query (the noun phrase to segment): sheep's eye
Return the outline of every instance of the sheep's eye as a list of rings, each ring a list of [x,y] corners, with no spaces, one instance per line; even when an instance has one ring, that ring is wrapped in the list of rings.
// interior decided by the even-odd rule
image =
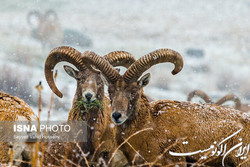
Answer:
[[[113,88],[109,88],[108,90],[109,94],[113,94],[114,90]]]
[[[102,81],[97,81],[97,85],[101,85],[102,83]]]
[[[131,91],[131,95],[135,95],[137,93],[137,89],[135,88],[134,87]]]
[[[84,83],[86,79],[87,78],[82,77],[77,79],[80,83]]]
[[[85,81],[87,77],[83,75],[79,75],[78,80],[82,80],[84,82]]]

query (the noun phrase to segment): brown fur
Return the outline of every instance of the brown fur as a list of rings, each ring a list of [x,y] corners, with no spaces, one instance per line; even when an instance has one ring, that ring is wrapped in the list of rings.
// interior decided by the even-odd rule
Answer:
[[[108,152],[115,149],[114,140],[115,142],[115,127],[111,128],[112,121],[110,117],[111,114],[110,101],[107,97],[104,96],[104,86],[99,73],[94,73],[88,70],[78,72],[77,87],[71,110],[70,111],[68,118],[69,121],[74,120],[79,120],[79,117],[87,122],[87,130],[88,134],[86,143],[79,143],[83,152],[85,153],[89,153],[88,160],[92,159],[94,151],[99,148],[96,154],[96,157],[93,158],[95,160],[102,155],[99,155],[106,151]],[[83,165],[85,162],[81,153],[81,152],[75,143],[60,144],[56,143],[57,144],[50,144],[46,147],[46,151],[44,164],[47,165],[52,162],[56,165],[62,165],[64,162],[61,156],[64,156],[67,152],[68,156],[67,159],[77,164]],[[77,108],[77,101],[82,98],[83,91],[88,90],[86,89],[91,89],[96,95],[97,99],[103,102],[103,110],[99,108],[90,110],[86,113],[80,114],[81,110],[86,110],[83,108]],[[75,166],[68,162],[65,164],[68,166]],[[55,149],[57,153],[52,155],[51,154]],[[56,162],[55,158],[61,160]],[[99,147],[103,141],[104,142],[100,148]],[[95,127],[92,130],[91,127]]]
[[[14,121],[18,120],[18,116],[23,117],[30,121],[33,120],[37,120],[37,118],[36,116],[30,107],[21,99],[2,92],[0,92],[0,121]]]
[[[17,97],[15,97],[3,92],[0,92],[0,121],[36,121],[38,120],[36,116],[32,110],[28,105],[27,103],[26,103],[21,99]],[[0,162],[3,163],[7,163],[10,161],[9,150],[9,143],[5,142],[0,142]],[[16,156],[21,156],[19,155],[13,155]],[[19,154],[17,151],[16,154]]]
[[[127,84],[121,79],[114,84],[109,84],[109,91],[112,104],[112,110],[113,114],[117,110],[128,118],[125,122],[118,126],[116,138],[119,145],[127,138],[138,131],[150,127],[154,130],[143,132],[133,137],[128,141],[139,154],[148,162],[154,162],[160,154],[161,155],[169,146],[171,151],[178,152],[190,152],[207,149],[215,141],[219,142],[230,135],[234,133],[242,127],[244,128],[238,135],[228,141],[228,149],[239,143],[239,139],[242,138],[245,147],[250,141],[250,118],[239,111],[214,104],[192,104],[188,102],[183,102],[164,100],[149,103],[142,89],[139,85],[139,81]],[[186,157],[175,157],[168,154],[168,151],[163,157],[156,162],[164,165],[186,161]],[[121,149],[127,157],[129,162],[132,162],[136,152],[126,143]],[[238,158],[234,157],[235,153],[235,152],[227,156],[226,163],[236,165],[243,161]],[[206,164],[209,165],[220,166],[221,164],[222,157],[219,157],[214,160]],[[186,145],[178,144],[170,148],[170,146],[175,144],[177,140],[187,137],[186,141],[190,142]],[[200,159],[200,155],[195,155],[190,158],[196,161]],[[143,158],[139,158],[136,163],[140,163],[144,162]]]

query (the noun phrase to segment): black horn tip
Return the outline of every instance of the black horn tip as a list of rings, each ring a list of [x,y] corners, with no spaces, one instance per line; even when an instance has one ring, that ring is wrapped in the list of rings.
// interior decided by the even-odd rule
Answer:
[[[63,96],[63,94],[61,93],[57,95],[59,96],[58,97],[62,98]]]
[[[57,92],[53,92],[60,98],[64,97],[63,96],[63,94],[59,91],[55,91]]]
[[[172,75],[176,75],[177,74],[181,71],[183,67],[179,67],[175,68],[172,72],[171,71]]]
[[[170,73],[172,73],[172,75],[176,75],[178,72],[174,70]]]

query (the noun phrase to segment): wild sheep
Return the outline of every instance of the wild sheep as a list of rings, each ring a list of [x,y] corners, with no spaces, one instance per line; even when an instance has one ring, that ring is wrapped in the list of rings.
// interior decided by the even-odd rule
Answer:
[[[28,13],[27,18],[28,24],[33,26],[31,20],[31,18],[35,16],[38,20],[38,23],[37,28],[33,29],[32,32],[31,36],[41,41],[43,47],[47,46],[48,45],[49,47],[53,47],[57,46],[61,44],[63,39],[63,31],[60,24],[58,20],[57,14],[52,10],[47,10],[44,15],[37,11],[32,11]]]
[[[250,106],[247,104],[242,104],[240,98],[235,95],[231,94],[227,94],[229,95],[226,95],[215,102],[215,104],[219,105],[223,105],[225,102],[232,101],[235,103],[235,109],[245,112],[249,112],[250,110]],[[210,97],[204,92],[200,90],[195,90],[191,92],[190,92],[188,96],[188,101],[191,101],[194,96],[198,96],[203,99],[206,103],[213,103]]]
[[[3,92],[0,92],[0,121],[37,121],[38,119],[30,107],[21,99],[17,97],[15,97]],[[7,163],[10,161],[9,150],[9,145],[11,145],[7,142],[0,142],[0,163]],[[18,143],[14,143],[14,151],[13,160],[23,160],[22,153],[26,148],[24,144]],[[20,164],[20,162],[15,162],[16,165]]]
[[[150,53],[142,57],[132,64],[122,76],[107,62],[102,58],[93,52],[86,52],[82,59],[90,69],[92,64],[102,72],[107,81],[109,94],[111,100],[112,114],[111,116],[113,121],[117,126],[117,132],[116,139],[118,145],[122,144],[121,149],[127,158],[130,164],[134,161],[136,165],[144,161],[148,164],[159,164],[159,166],[169,164],[182,166],[186,166],[185,162],[194,162],[198,163],[202,161],[205,164],[214,166],[229,165],[238,165],[249,157],[247,150],[249,151],[250,135],[250,117],[235,110],[213,104],[192,104],[188,102],[183,102],[167,100],[162,100],[150,103],[144,94],[143,89],[149,82],[150,74],[148,73],[138,79],[144,72],[154,65],[159,63],[170,62],[174,64],[175,68],[171,74],[176,74],[182,70],[183,66],[183,61],[181,56],[178,52],[168,49],[161,49]],[[213,154],[217,151],[218,155],[210,156],[209,151],[210,146]],[[224,148],[223,156],[218,150]],[[249,161],[242,165],[249,165]],[[135,162],[134,160],[135,156],[137,157]],[[235,157],[236,155],[241,157]]]
[[[85,62],[81,61],[82,53],[70,47],[59,47],[52,50],[48,56],[45,65],[45,73],[46,79],[51,89],[57,96],[62,97],[62,93],[58,90],[54,82],[53,77],[53,70],[56,64],[62,61],[68,62],[74,65],[79,71],[75,70],[69,66],[63,66],[68,75],[76,79],[77,83],[76,93],[73,100],[72,108],[70,111],[68,118],[69,121],[74,120],[82,120],[86,121],[88,126],[87,130],[88,134],[87,139],[87,143],[83,143],[81,147],[84,152],[89,152],[91,157],[96,149],[100,150],[97,154],[96,152],[97,158],[99,152],[113,150],[115,141],[115,129],[112,125],[112,121],[110,117],[111,113],[110,102],[109,98],[104,96],[104,85],[100,75],[100,72],[93,69],[86,68]],[[135,60],[130,53],[122,51],[118,51],[116,52],[112,52],[104,56],[107,61],[114,66],[122,66],[127,67],[135,61]],[[53,151],[54,149],[59,151],[63,156],[66,150],[64,146],[62,146],[64,149],[59,149],[55,147],[62,147],[57,144],[48,146],[52,148],[46,149]],[[55,160],[48,153],[45,163],[53,162]],[[69,153],[69,159],[74,159],[73,161],[80,160],[74,157],[77,154],[73,152],[71,156]],[[75,144],[71,144],[70,149],[72,152],[73,148],[77,150]],[[61,165],[62,163],[58,161],[57,165]],[[102,146],[98,148],[102,142],[104,142]],[[84,103],[83,105],[79,105],[79,102]],[[57,157],[61,160],[63,158]]]
[[[92,44],[92,42],[90,38],[83,34],[75,30],[71,29],[67,29],[63,30],[57,16],[56,12],[53,10],[48,10],[43,14],[38,11],[34,10],[34,11],[29,12],[27,16],[27,21],[29,25],[33,27],[31,35],[32,37],[41,41],[43,47],[48,46],[51,48],[62,44],[69,45],[75,44],[76,45],[84,47],[93,45]],[[35,19],[39,22],[36,28],[32,23],[32,18],[37,18]]]

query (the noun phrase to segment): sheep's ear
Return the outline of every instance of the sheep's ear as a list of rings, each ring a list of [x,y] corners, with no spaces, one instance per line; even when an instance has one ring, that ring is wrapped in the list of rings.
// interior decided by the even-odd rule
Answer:
[[[68,75],[76,79],[79,79],[79,71],[76,70],[69,66],[65,65],[64,66],[63,65],[64,69]]]
[[[140,80],[138,80],[138,85],[141,87],[145,87],[147,84],[148,86],[148,84],[150,80],[150,73],[145,74],[142,78],[141,76]]]
[[[100,74],[101,78],[106,86],[109,86],[109,83],[107,79],[101,74],[101,76]]]

